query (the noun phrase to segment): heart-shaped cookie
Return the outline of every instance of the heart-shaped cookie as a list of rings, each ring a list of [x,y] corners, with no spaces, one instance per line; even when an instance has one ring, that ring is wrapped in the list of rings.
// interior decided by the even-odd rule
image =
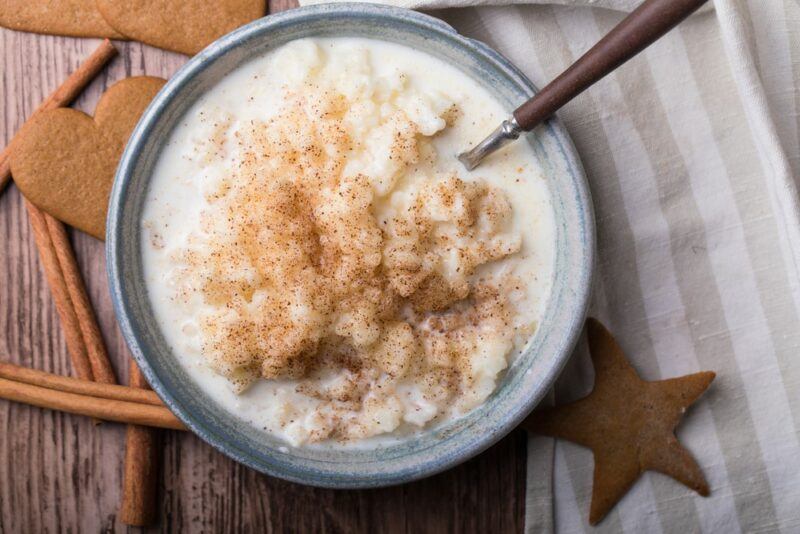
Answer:
[[[0,26],[15,30],[57,35],[62,35],[78,37],[105,37],[119,39],[124,38],[121,34],[115,31],[103,18],[97,8],[94,0],[0,0]]]
[[[266,9],[266,0],[140,0],[133,2],[126,0],[96,0],[97,7],[110,26],[127,37],[158,47],[190,55],[197,53],[217,38],[249,22],[265,15]]]
[[[166,80],[152,77],[132,77],[116,83],[103,94],[96,107],[94,118],[74,109],[62,108],[39,113],[25,124],[12,142],[11,170],[14,181],[28,200],[53,216],[100,239],[104,238],[107,203],[116,168],[125,145],[139,118]]]

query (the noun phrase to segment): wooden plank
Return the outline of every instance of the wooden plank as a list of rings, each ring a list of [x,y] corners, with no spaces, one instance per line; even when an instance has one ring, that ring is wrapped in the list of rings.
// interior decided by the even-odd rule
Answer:
[[[384,532],[521,532],[524,513],[525,437],[518,431],[472,461],[429,479],[397,487],[366,491],[337,491],[309,488],[264,476],[231,461],[188,433],[165,432],[161,489],[161,522],[149,531]],[[0,532],[125,531],[117,516],[121,488],[125,433],[123,425],[105,424],[97,427],[86,419],[0,401]],[[71,375],[69,360],[55,310],[37,258],[21,197],[13,184],[0,198],[0,359]],[[99,42],[95,40],[34,35],[0,29],[0,140],[4,145],[48,92],[58,85]],[[74,246],[118,376],[127,383],[127,351],[113,317],[105,274],[103,244],[79,232],[72,232]],[[79,99],[75,106],[91,113],[100,94],[112,83],[127,76],[144,74],[168,77],[185,61],[185,57],[135,43],[118,43],[121,54]],[[293,6],[295,0],[273,0],[270,7],[275,11]]]

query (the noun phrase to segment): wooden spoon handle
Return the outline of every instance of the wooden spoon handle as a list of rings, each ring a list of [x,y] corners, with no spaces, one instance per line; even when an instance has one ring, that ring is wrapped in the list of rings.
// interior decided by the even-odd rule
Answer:
[[[646,0],[572,65],[537,94],[514,111],[513,115],[521,128],[526,131],[530,131],[583,91],[627,61],[665,34],[704,4],[708,0]]]

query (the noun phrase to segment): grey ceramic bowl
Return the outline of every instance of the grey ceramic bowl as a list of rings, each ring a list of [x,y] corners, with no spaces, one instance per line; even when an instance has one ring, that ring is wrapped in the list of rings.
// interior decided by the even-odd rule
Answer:
[[[550,188],[556,221],[556,255],[552,290],[537,332],[526,350],[508,370],[494,394],[484,404],[460,420],[427,431],[411,439],[381,449],[352,451],[287,448],[283,442],[232,417],[200,390],[174,357],[154,318],[144,281],[140,247],[140,216],[153,167],[162,145],[181,116],[202,93],[244,62],[294,39],[313,36],[362,36],[401,43],[440,58],[469,74],[493,92],[510,111],[536,91],[530,81],[505,58],[482,43],[464,37],[440,20],[412,11],[367,4],[331,4],[297,9],[260,19],[218,40],[188,62],[161,90],[141,119],[128,144],[119,166],[110,202],[107,229],[108,276],[116,312],[125,339],[152,387],[169,407],[193,432],[231,458],[265,473],[293,481],[318,486],[345,488],[384,486],[408,481],[436,473],[474,456],[504,436],[524,418],[549,389],[572,350],[582,327],[590,291],[594,252],[594,223],[591,202],[584,174],[572,144],[563,127],[554,119],[527,137],[542,164]]]

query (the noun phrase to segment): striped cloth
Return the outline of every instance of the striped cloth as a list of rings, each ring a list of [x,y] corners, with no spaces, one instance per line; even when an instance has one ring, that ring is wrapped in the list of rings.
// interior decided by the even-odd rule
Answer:
[[[648,472],[597,528],[598,532],[665,533],[722,532],[800,532],[800,295],[797,272],[800,255],[800,229],[795,181],[800,175],[800,4],[795,0],[717,0],[713,8],[698,13],[644,53],[568,105],[560,114],[575,142],[587,172],[595,203],[598,226],[599,262],[591,313],[601,319],[614,333],[640,373],[646,380],[672,377],[706,369],[717,371],[719,377],[678,429],[678,437],[697,458],[713,490],[705,499],[663,475]],[[475,4],[499,4],[498,0],[414,0],[390,2],[404,7],[451,8],[435,12],[465,35],[484,41],[506,55],[540,87],[553,78],[622,19],[637,0],[562,0],[556,5],[518,5],[471,7]],[[587,522],[594,464],[590,451],[563,441],[534,437],[530,438],[526,520],[528,532],[594,532]],[[554,389],[557,403],[588,394],[594,377],[583,341]]]

